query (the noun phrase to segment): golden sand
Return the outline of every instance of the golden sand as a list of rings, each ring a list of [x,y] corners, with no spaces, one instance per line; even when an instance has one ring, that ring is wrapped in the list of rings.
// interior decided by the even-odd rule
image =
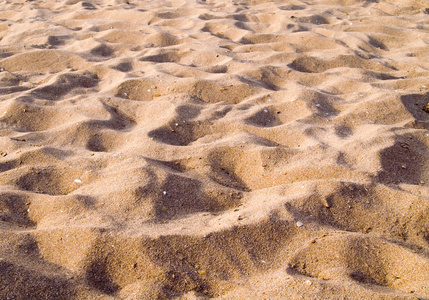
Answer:
[[[429,4],[425,1],[292,0],[288,1],[232,0],[127,0],[31,0],[4,0],[0,5],[0,299],[429,299]]]

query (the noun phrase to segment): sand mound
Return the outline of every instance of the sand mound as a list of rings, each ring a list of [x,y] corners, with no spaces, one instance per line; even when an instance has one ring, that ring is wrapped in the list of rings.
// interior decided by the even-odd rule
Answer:
[[[3,3],[0,12],[0,275],[0,299],[429,299],[429,165],[428,6],[422,1],[361,1],[347,0],[277,1],[170,0],[156,1],[88,0],[32,1],[16,0]]]

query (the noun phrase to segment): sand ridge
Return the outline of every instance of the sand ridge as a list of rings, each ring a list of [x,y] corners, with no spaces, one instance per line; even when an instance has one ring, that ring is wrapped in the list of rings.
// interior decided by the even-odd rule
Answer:
[[[81,0],[6,0],[0,7],[0,261],[0,299],[429,299],[429,187],[429,138],[428,31],[429,9],[425,1],[367,1],[345,0],[281,1],[167,0],[161,1]]]

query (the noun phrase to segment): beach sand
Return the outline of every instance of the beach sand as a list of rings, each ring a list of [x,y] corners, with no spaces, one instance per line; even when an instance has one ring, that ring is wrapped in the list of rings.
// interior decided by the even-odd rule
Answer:
[[[429,298],[429,3],[422,0],[376,1],[340,0],[289,1],[233,0],[87,0],[4,0],[0,6],[0,299],[425,299]]]

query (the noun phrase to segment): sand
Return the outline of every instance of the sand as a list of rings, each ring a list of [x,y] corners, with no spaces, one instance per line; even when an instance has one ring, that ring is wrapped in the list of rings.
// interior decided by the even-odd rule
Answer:
[[[376,1],[340,0],[289,1],[233,0],[87,0],[4,0],[0,6],[0,299],[429,299],[429,3],[422,0]]]

